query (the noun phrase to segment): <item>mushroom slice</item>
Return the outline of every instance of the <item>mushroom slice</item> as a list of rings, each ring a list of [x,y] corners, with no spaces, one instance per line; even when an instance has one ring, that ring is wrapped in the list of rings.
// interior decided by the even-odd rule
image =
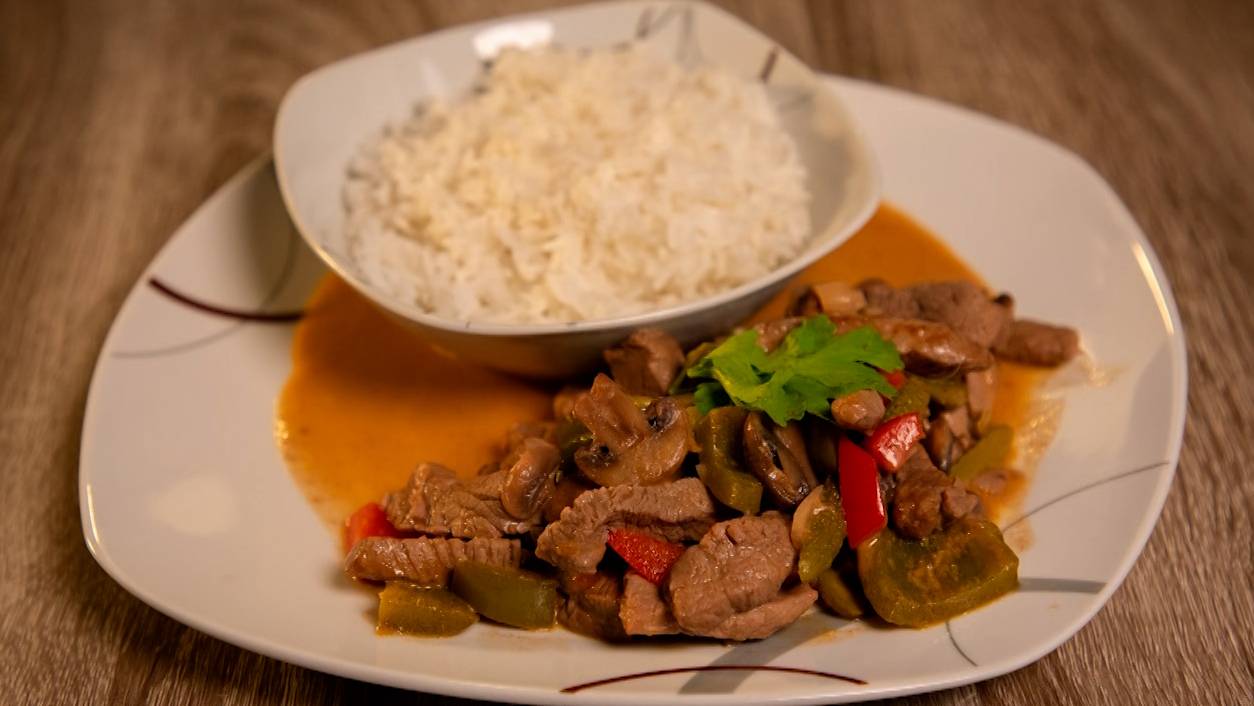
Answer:
[[[526,519],[538,515],[555,493],[557,482],[557,473],[561,458],[557,447],[544,439],[533,437],[523,440],[502,464],[506,470],[500,498],[503,509],[516,519]]]
[[[575,463],[585,476],[603,486],[656,483],[673,480],[678,473],[685,457],[695,446],[688,416],[675,398],[663,397],[653,401],[642,411],[622,388],[605,375],[598,375],[589,394],[578,401],[573,410],[574,417],[591,431],[593,438],[591,445],[578,449],[574,455]]]
[[[770,495],[779,506],[793,508],[806,497],[817,482],[807,456],[799,427],[795,422],[780,427],[757,412],[751,412],[746,418],[743,437],[745,458],[750,469],[763,483]]]
[[[845,282],[833,281],[811,285],[801,291],[789,308],[788,313],[799,316],[809,316],[819,312],[838,317],[851,316],[859,313],[867,306],[867,298],[861,290]]]

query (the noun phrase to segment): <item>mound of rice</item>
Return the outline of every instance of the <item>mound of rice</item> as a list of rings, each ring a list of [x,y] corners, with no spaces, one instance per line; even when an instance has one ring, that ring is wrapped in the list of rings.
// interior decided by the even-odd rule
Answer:
[[[370,281],[434,314],[463,321],[506,323],[587,321],[641,312],[713,295],[769,272],[799,252],[811,231],[804,167],[760,86],[716,69],[686,70],[641,48],[585,52],[548,48],[500,55],[481,90],[458,103],[423,106],[410,120],[389,127],[353,161],[345,192],[350,253]]]

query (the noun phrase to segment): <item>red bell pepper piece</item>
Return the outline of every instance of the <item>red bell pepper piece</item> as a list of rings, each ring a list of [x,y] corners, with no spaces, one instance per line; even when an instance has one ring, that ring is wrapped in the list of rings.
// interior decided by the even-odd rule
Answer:
[[[659,539],[643,532],[626,529],[616,529],[609,532],[607,543],[635,571],[653,584],[660,584],[665,578],[674,564],[685,551],[684,546]]]
[[[840,498],[847,525],[847,535],[850,546],[856,549],[862,542],[876,534],[887,525],[887,517],[879,482],[879,476],[875,461],[867,452],[843,436],[839,441],[837,448]]]
[[[378,503],[370,502],[362,506],[346,519],[344,530],[344,546],[345,552],[349,551],[362,539],[369,537],[398,537],[402,535],[389,521],[384,510]]]
[[[889,372],[881,371],[881,374],[890,385],[899,390],[906,383],[906,375],[904,369]]]
[[[925,436],[922,418],[917,412],[903,414],[881,423],[866,439],[867,450],[882,467],[891,472],[898,470],[911,454],[913,446]]]

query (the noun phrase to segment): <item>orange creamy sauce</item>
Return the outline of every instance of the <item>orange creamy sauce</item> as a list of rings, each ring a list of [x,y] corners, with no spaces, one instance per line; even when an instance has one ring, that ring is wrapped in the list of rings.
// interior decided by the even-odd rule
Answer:
[[[515,422],[549,417],[552,388],[503,375],[457,360],[426,344],[375,309],[339,279],[329,274],[313,295],[293,338],[293,368],[277,405],[276,436],[295,479],[324,521],[336,527],[357,507],[403,485],[413,467],[420,461],[436,461],[468,476],[500,454],[506,432]],[[929,280],[964,279],[982,283],[982,279],[929,231],[893,207],[884,204],[856,236],[797,276],[798,283],[840,280],[855,282],[874,276],[900,286]],[[1000,364],[994,421],[1018,428],[1031,415],[1031,400],[1043,373],[1023,366]],[[784,292],[754,316],[755,320],[781,315],[788,297]],[[1020,494],[1022,477],[1007,488],[1007,498]]]

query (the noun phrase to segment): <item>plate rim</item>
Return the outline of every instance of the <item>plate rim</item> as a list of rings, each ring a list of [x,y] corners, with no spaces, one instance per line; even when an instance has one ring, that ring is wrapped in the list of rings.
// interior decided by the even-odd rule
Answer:
[[[168,605],[129,576],[124,568],[113,561],[94,530],[91,470],[84,451],[94,444],[91,424],[100,404],[99,380],[108,355],[122,326],[118,326],[160,263],[167,257],[179,231],[198,214],[214,207],[233,188],[252,178],[273,160],[268,151],[244,166],[187,216],[144,269],[119,308],[99,350],[85,402],[79,446],[78,484],[80,516],[85,544],[93,558],[110,577],[139,600],[163,615],[229,644],[294,665],[342,677],[411,690],[512,703],[550,703],[627,704],[653,703],[724,704],[745,698],[736,694],[642,694],[626,692],[594,692],[567,694],[541,687],[499,685],[398,670],[291,649],[265,638],[221,628],[191,612]],[[1105,178],[1078,154],[1022,127],[953,103],[872,82],[824,73],[819,76],[828,86],[870,93],[882,92],[926,103],[932,107],[980,124],[983,128],[1007,132],[1028,140],[1077,166],[1090,177],[1117,218],[1131,226],[1129,233],[1140,248],[1142,273],[1166,321],[1170,369],[1178,375],[1173,386],[1166,462],[1147,502],[1147,508],[1113,574],[1084,611],[1057,632],[1039,648],[967,669],[955,678],[875,689],[860,697],[855,687],[774,698],[753,697],[760,703],[816,704],[851,695],[856,700],[910,695],[953,688],[1001,676],[1035,662],[1072,638],[1107,604],[1140,557],[1155,528],[1178,469],[1187,412],[1188,372],[1187,335],[1171,285],[1145,232]]]

